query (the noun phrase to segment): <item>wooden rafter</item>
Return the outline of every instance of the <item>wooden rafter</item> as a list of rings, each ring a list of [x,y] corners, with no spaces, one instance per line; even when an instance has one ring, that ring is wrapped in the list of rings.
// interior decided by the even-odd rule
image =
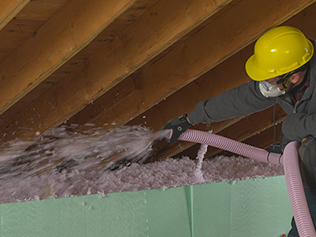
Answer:
[[[21,47],[20,47],[8,57],[0,64],[1,77],[0,86],[1,90],[0,105],[0,114],[6,111],[26,94],[49,76],[54,71],[91,41],[109,24],[124,11],[132,5],[135,1],[130,0],[110,1],[94,0],[92,1],[78,0],[76,1],[71,1],[67,4],[50,19],[36,32],[35,36],[26,40]]]
[[[25,5],[31,1],[29,0],[12,0],[8,1],[6,0],[1,0],[0,3],[1,8],[0,9],[0,30],[11,20],[12,20]]]
[[[9,124],[4,127],[7,135],[4,139],[8,139],[19,136],[26,138],[30,138],[60,123],[81,109],[121,80],[122,80],[147,61],[152,58],[193,28],[200,24],[215,12],[222,7],[222,3],[227,3],[230,1],[222,1],[215,5],[206,0],[196,2],[179,0],[177,1],[161,1],[145,13],[136,22],[126,29],[95,54],[81,67],[69,74],[46,93],[38,100],[30,105],[21,113],[14,118]],[[13,131],[18,131],[17,126],[27,128],[35,128],[26,132],[21,130],[20,135]],[[25,120],[26,113],[30,119]],[[164,12],[164,14],[155,14],[158,12]],[[141,28],[144,33],[138,31]],[[160,28],[162,24],[165,28]]]

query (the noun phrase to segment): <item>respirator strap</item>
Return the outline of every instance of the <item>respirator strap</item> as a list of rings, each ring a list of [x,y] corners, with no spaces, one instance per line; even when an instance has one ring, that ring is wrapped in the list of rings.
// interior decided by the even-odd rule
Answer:
[[[295,73],[292,71],[288,73],[280,77],[283,77],[276,82],[278,85],[282,83],[283,88],[286,89],[289,81],[288,79]]]

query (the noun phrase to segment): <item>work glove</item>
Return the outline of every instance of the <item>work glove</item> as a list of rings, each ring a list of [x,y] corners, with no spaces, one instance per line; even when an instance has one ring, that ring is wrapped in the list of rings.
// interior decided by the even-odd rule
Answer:
[[[181,116],[170,120],[169,121],[162,129],[163,130],[171,129],[172,131],[172,135],[170,139],[166,137],[165,136],[165,140],[169,143],[175,143],[181,134],[185,132],[188,128],[192,126],[193,125],[189,123],[187,119],[188,114],[185,114]]]

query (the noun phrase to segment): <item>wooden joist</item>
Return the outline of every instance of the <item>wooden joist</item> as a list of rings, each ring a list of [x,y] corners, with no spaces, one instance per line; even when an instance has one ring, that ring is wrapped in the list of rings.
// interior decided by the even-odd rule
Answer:
[[[15,51],[0,64],[1,77],[0,86],[1,90],[0,103],[0,114],[6,111],[26,94],[33,89],[66,61],[82,49],[113,21],[117,17],[135,2],[131,0],[110,1],[94,0],[92,1],[79,0],[75,1],[70,1],[38,30],[34,36],[28,39]]]
[[[207,0],[194,2],[188,0],[168,1],[163,0],[156,4],[142,15],[134,24],[127,28],[95,54],[81,67],[69,74],[35,102],[29,106],[12,120],[3,130],[6,134],[5,139],[10,139],[14,137],[19,137],[30,138],[35,136],[62,122],[67,118],[76,113],[86,105],[93,102],[96,98],[108,90],[156,55],[165,49],[192,29],[196,27],[222,7],[223,2],[227,4],[230,1],[220,1],[216,4]],[[18,127],[26,128],[28,132],[22,132]],[[88,5],[92,5],[90,1]],[[117,8],[119,4],[115,4]],[[24,119],[27,115],[28,119]]]
[[[23,7],[31,1],[29,0],[11,0],[9,1],[5,0],[1,0],[0,3],[1,8],[0,9],[0,30],[10,21],[14,18]]]

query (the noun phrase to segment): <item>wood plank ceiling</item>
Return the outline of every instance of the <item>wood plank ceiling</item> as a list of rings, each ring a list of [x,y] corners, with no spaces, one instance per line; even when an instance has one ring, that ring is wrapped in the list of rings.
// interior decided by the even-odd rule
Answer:
[[[2,143],[17,138],[28,141],[40,138],[53,128],[63,125],[78,124],[77,131],[85,130],[85,124],[94,124],[108,129],[125,125],[143,125],[158,131],[172,118],[192,111],[197,103],[250,80],[244,71],[244,63],[252,53],[255,40],[272,27],[282,24],[298,27],[310,38],[316,38],[316,2],[311,0],[170,0],[0,0],[0,130]],[[195,125],[195,129],[208,130],[253,145],[264,148],[273,143],[273,109],[258,113],[217,123]],[[191,143],[179,142],[172,145],[162,141],[155,146],[156,152],[151,160],[163,159],[167,157],[187,154],[195,157],[198,146]],[[286,114],[277,107],[276,117],[279,131],[281,122]],[[208,156],[219,154],[217,149],[209,149]]]

